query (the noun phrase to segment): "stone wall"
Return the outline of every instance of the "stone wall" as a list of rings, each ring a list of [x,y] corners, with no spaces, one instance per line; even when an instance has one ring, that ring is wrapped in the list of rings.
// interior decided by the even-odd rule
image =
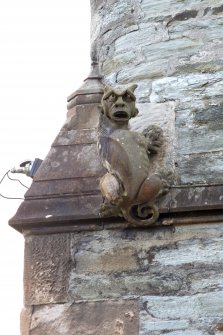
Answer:
[[[164,112],[169,105],[171,110],[169,115],[172,121],[170,142],[172,154],[165,167],[172,175],[174,184],[205,183],[220,183],[222,179],[221,175],[223,160],[222,156],[223,144],[223,14],[223,5],[221,0],[199,0],[195,1],[167,0],[158,1],[144,0],[108,0],[100,1],[92,0],[92,55],[96,55],[100,61],[105,83],[112,85],[122,85],[130,83],[138,83],[138,88],[136,92],[140,114],[144,128],[151,120],[151,114],[154,123]],[[164,129],[169,140],[169,121]]]
[[[89,109],[89,121],[93,110],[88,98],[84,107],[75,108],[73,129],[64,129],[54,143],[59,149],[51,151],[54,162],[66,153],[62,168],[50,165],[50,155],[43,164],[41,180],[34,180],[34,184],[27,194],[25,203],[17,215],[15,228],[25,234],[24,309],[21,315],[22,335],[161,335],[218,335],[223,333],[223,276],[222,271],[223,251],[222,188],[223,143],[223,3],[217,0],[91,0],[92,14],[92,58],[98,58],[105,84],[115,85],[138,84],[136,92],[139,114],[131,123],[131,128],[140,132],[150,124],[158,124],[164,129],[165,143],[164,151],[153,161],[153,168],[166,175],[175,193],[169,193],[161,214],[169,223],[174,222],[175,226],[162,226],[162,218],[159,226],[144,228],[127,228],[127,223],[118,218],[103,220],[98,216],[98,208],[102,200],[98,187],[100,174],[90,174],[98,164],[97,153],[90,150],[77,174],[78,156],[81,146],[91,143],[96,148],[95,129],[86,130],[87,124],[82,111]],[[78,142],[77,134],[84,134],[86,142]],[[90,156],[93,165],[85,167]],[[74,173],[76,179],[71,182],[70,173]],[[94,111],[97,120],[96,105]],[[95,202],[89,200],[101,198]]]
[[[223,250],[222,245],[223,225],[218,224],[207,225],[202,224],[188,226],[164,227],[149,229],[127,229],[103,230],[74,233],[30,236],[26,238],[25,289],[25,302],[26,308],[23,312],[23,318],[27,325],[27,314],[30,321],[30,331],[22,334],[39,335],[47,334],[62,335],[156,335],[160,334],[179,335],[206,335],[220,334],[223,329],[223,276],[222,272]]]

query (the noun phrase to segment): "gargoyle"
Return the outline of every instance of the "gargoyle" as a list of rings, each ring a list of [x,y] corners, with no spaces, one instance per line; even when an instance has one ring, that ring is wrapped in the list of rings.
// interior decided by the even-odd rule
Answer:
[[[100,180],[100,189],[102,194],[105,199],[105,203],[101,209],[101,216],[122,216],[132,225],[152,225],[157,221],[159,214],[157,206],[153,203],[156,198],[167,191],[167,183],[157,174],[149,175],[150,171],[150,159],[151,155],[157,153],[163,142],[162,129],[157,126],[148,127],[142,134],[128,130],[128,123],[131,118],[139,114],[135,104],[135,99],[134,91],[137,85],[133,85],[123,90],[112,89],[110,86],[105,88],[100,108],[101,112],[98,130],[98,147],[99,155],[107,172]]]

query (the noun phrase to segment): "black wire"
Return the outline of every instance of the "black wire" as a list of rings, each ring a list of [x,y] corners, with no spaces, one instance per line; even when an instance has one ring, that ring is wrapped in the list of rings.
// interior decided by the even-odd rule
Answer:
[[[3,198],[13,200],[24,200],[24,198],[20,198],[8,197],[5,196],[0,193],[0,196]],[[9,169],[4,175],[1,180],[0,183],[1,184],[6,176],[6,174],[9,178],[8,174],[10,171]],[[10,177],[9,179],[11,179]]]
[[[4,175],[1,180],[0,183],[1,184],[6,176],[10,171],[9,169]]]
[[[10,177],[9,174],[10,171],[8,171],[7,174],[7,176],[10,180],[14,181],[18,181],[21,185],[27,189],[28,189],[28,187],[22,183],[19,179],[15,179]]]
[[[24,198],[20,198],[8,197],[5,196],[0,193],[0,196],[5,199],[14,200],[24,200]]]

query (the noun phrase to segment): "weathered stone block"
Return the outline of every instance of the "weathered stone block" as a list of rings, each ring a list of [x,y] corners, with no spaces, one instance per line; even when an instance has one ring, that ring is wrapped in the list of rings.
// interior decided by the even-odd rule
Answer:
[[[177,13],[183,12],[187,10],[192,6],[190,5],[194,5],[194,1],[190,0],[180,2],[176,0],[166,0],[162,1],[162,3],[155,1],[143,0],[141,5],[142,9],[146,16],[146,19],[154,19],[158,17],[163,17],[168,16],[168,17]],[[181,19],[187,19],[185,18],[187,17],[183,18]]]
[[[173,273],[174,269],[172,268],[169,270],[160,272],[160,270],[147,270],[135,272],[131,274],[125,272],[121,273],[105,274],[80,274],[72,273],[70,278],[69,293],[70,300],[89,300],[106,299],[133,298],[136,296],[147,294],[164,294],[166,293],[171,294],[178,293],[182,286],[182,274]]]
[[[70,234],[59,234],[57,235],[48,235],[32,236],[26,237],[25,250],[24,281],[24,296],[25,304],[30,305],[36,305],[63,302],[67,302],[67,295],[69,275],[71,269],[70,246]]]
[[[72,220],[86,220],[95,219],[99,218],[99,213],[103,200],[101,194],[92,194],[90,195],[86,194],[77,196],[75,195],[64,196],[58,196],[47,198],[43,197],[35,200],[35,207],[32,203],[32,199],[25,200],[18,210],[16,220],[14,220],[13,224],[16,228],[21,229],[20,223],[23,222],[26,226],[30,224],[30,221],[34,223],[38,223],[40,230],[43,225],[48,226],[53,225],[55,229],[54,223],[57,222],[61,224],[64,222],[69,222]],[[100,223],[97,224],[100,226]]]
[[[115,52],[118,54],[124,52],[122,51],[131,50],[136,50],[140,47],[146,43],[145,45],[154,44],[159,42],[164,41],[169,39],[168,32],[168,31],[162,23],[149,23],[151,24],[146,24],[140,25],[138,30],[134,32],[131,32],[116,39],[115,44]]]
[[[93,253],[90,251],[78,251],[75,253],[76,269],[77,273],[83,274],[92,273],[99,273],[97,272],[106,273],[111,273],[136,271],[138,269],[137,258],[134,248],[128,247],[117,247],[109,250],[103,251],[99,253]]]
[[[219,230],[219,225],[195,225],[197,226],[178,227],[174,230],[170,227],[145,230],[120,230],[95,232],[93,241],[90,233],[81,233],[77,235],[72,235],[72,255],[73,263],[69,285],[69,295],[72,300],[104,299],[126,297],[138,295],[159,294],[193,294],[197,292],[211,292],[221,288],[221,275],[219,271],[223,256],[222,251],[222,241],[221,237],[223,228]],[[117,258],[120,253],[120,260]]]
[[[210,98],[210,102],[220,102],[219,98],[223,99],[222,98],[223,72],[219,72],[215,73],[189,74],[184,76],[170,77],[155,80],[152,85],[152,92],[150,98],[151,102],[159,103],[169,101],[177,101],[179,108],[187,109],[188,107],[191,109],[197,107],[205,107],[205,101]]]
[[[115,70],[118,71],[124,67],[127,65],[125,64],[132,64],[134,61],[136,57],[136,53],[131,50],[132,51],[126,52],[123,54],[114,56],[112,60],[107,58],[104,62],[103,65],[103,71],[106,73],[110,73],[110,72]]]
[[[157,329],[163,333],[168,333],[175,330],[182,331],[186,330],[185,335],[188,331],[192,334],[203,334],[208,334],[212,330],[214,325],[222,319],[223,293],[222,291],[219,292],[209,292],[205,294],[199,294],[191,296],[184,296],[180,297],[174,296],[164,297],[150,296],[142,298],[142,304],[143,308],[140,315],[141,324],[140,325],[140,334],[156,334]]]
[[[178,130],[178,140],[180,150],[183,155],[196,154],[207,152],[211,153],[212,152],[217,150],[222,151],[223,149],[223,130],[211,130],[208,124],[207,127],[201,125],[199,128],[189,129],[186,128]],[[216,128],[218,121],[216,118]]]
[[[132,119],[130,122],[130,130],[141,132],[149,126],[152,125],[156,125],[161,127],[163,131],[164,140],[164,144],[160,151],[153,162],[155,166],[151,166],[151,172],[154,168],[154,171],[160,171],[162,175],[165,170],[165,174],[172,173],[173,175],[175,168],[175,149],[177,138],[176,140],[175,117],[175,102],[168,102],[166,103],[155,104],[153,103],[138,103],[137,106],[139,113],[136,118]]]
[[[83,144],[79,145],[75,145],[67,146],[66,149],[62,146],[52,147],[49,153],[42,164],[35,177],[39,180],[44,180],[45,178],[52,179],[59,179],[85,177],[89,177],[102,175],[104,169],[101,164],[98,156],[96,144]]]
[[[223,252],[222,248],[223,244],[222,237],[218,238],[217,236],[206,240],[201,239],[197,240],[191,240],[193,239],[182,241],[178,241],[174,248],[170,248],[169,250],[165,249],[158,251],[158,249],[154,258],[154,262],[158,262],[164,266],[170,265],[174,266],[190,264],[204,264],[207,266],[213,263],[213,258],[215,262],[220,264],[223,260]]]
[[[167,59],[163,59],[159,60],[158,59],[152,63],[146,63],[140,62],[140,64],[132,64],[126,67],[124,67],[118,72],[116,77],[119,84],[126,84],[129,82],[129,78],[132,78],[132,81],[136,83],[146,79],[153,80],[160,77],[163,77],[166,73],[165,69],[166,69],[168,61]],[[148,100],[149,102],[149,97]]]
[[[62,129],[53,144],[54,147],[59,146],[64,146],[78,144],[87,144],[96,143],[97,139],[96,129],[94,128],[90,128],[92,129],[85,129],[77,130],[72,129],[70,130]]]
[[[178,174],[181,183],[192,184],[200,183],[211,184],[217,184],[222,182],[221,174],[223,161],[222,151],[216,151],[211,154],[207,152],[207,153],[194,154],[188,155],[184,155],[177,160],[178,170]]]
[[[171,77],[154,81],[152,87],[151,101],[159,103],[170,100],[174,100],[176,104],[175,106],[176,112],[176,132],[177,136],[176,155],[176,170],[175,168],[176,178],[181,183],[213,183],[220,182],[221,159],[223,144],[221,131],[222,107],[223,96],[222,93],[222,82],[223,74],[220,72],[213,74],[200,74],[175,77]]]
[[[88,129],[97,127],[98,122],[99,118],[98,104],[87,104],[83,105],[79,105],[74,107],[68,111],[68,117],[63,127],[64,128],[68,130],[77,129]]]
[[[109,301],[93,302],[74,304],[40,306],[35,308],[30,329],[30,335],[41,335],[45,334],[64,335],[69,335],[73,334],[78,335],[137,335],[139,330],[138,317],[139,312],[138,309],[138,302],[133,300],[122,300],[120,301]]]
[[[32,184],[32,189],[27,191],[25,195],[26,198],[41,197],[48,197],[58,195],[62,196],[63,195],[88,195],[92,194],[99,193],[99,187],[100,177],[90,178],[85,178],[62,180],[51,180],[36,182]]]
[[[21,312],[20,317],[20,331],[21,335],[30,335],[29,330],[30,330],[30,326],[32,317],[33,310],[33,306],[24,306]]]

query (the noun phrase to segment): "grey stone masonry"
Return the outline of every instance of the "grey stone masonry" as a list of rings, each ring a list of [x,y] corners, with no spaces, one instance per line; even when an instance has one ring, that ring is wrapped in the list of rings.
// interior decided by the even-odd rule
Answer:
[[[146,230],[138,229],[125,229],[90,231],[75,233],[43,235],[31,235],[26,237],[25,291],[25,308],[22,314],[27,329],[27,318],[29,317],[30,331],[22,334],[39,335],[47,334],[66,335],[139,335],[156,335],[160,334],[183,335],[207,335],[220,334],[217,329],[223,326],[223,275],[222,271],[223,253],[222,243],[223,231],[223,224],[200,224],[187,226],[169,227],[160,227]]]
[[[152,121],[145,115],[152,115],[152,119],[157,120],[154,114],[162,114],[170,103],[171,140],[166,127],[164,129],[167,140],[167,158],[171,150],[171,159],[165,159],[165,167],[172,176],[172,182],[176,184],[205,183],[221,183],[223,166],[223,44],[223,5],[221,0],[199,0],[195,1],[167,0],[158,1],[144,0],[109,0],[99,1],[91,0],[92,10],[92,55],[98,55],[105,83],[112,85],[123,85],[131,83],[138,83],[136,93],[139,104],[140,118],[134,121],[142,127],[147,127],[146,121]]]

